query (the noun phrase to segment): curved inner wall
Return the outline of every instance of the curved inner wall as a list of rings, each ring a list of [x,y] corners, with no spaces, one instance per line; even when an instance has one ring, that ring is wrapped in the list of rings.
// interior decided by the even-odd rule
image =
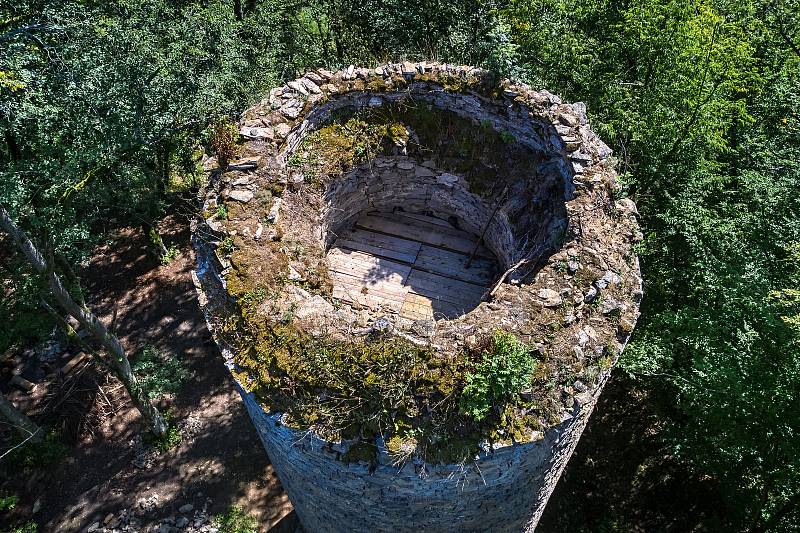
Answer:
[[[498,207],[469,192],[465,178],[436,169],[432,164],[424,166],[408,158],[379,157],[353,170],[330,186],[325,193],[326,207],[322,218],[326,233],[328,268],[334,284],[333,296],[349,303],[374,307],[381,306],[411,320],[452,319],[471,311],[478,305],[494,283],[501,270],[496,257],[509,258],[514,244],[512,230],[504,216],[497,217]]]
[[[532,131],[496,116],[494,110],[469,111],[470,96],[457,98],[442,92],[440,102],[425,98],[403,103],[393,94],[370,96],[366,102],[353,99],[351,94],[313,109],[300,131],[305,135],[333,123],[342,124],[352,117],[399,127],[408,137],[330,181],[325,191],[321,222],[336,299],[376,309],[380,304],[408,319],[453,319],[474,309],[486,296],[504,273],[525,258],[533,267],[513,281],[522,281],[534,271],[566,226],[564,176],[555,170],[552,157],[529,139]],[[295,150],[302,147],[299,136],[288,143]],[[496,141],[487,147],[480,146],[488,136]],[[295,152],[289,151],[283,154],[285,160]]]

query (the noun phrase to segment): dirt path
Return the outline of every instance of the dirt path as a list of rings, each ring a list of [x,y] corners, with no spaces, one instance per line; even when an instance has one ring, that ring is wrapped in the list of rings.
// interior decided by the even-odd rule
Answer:
[[[136,412],[127,404],[101,426],[99,436],[83,438],[69,457],[53,469],[10,484],[21,495],[20,507],[38,510],[33,516],[42,531],[82,531],[113,513],[112,524],[125,509],[141,523],[141,530],[154,530],[163,518],[176,517],[179,508],[191,503],[198,512],[205,506],[207,515],[220,513],[236,504],[257,517],[265,532],[280,522],[292,508],[271,466],[206,326],[198,305],[190,274],[194,262],[186,223],[169,217],[162,225],[166,243],[178,245],[181,253],[169,266],[160,266],[147,252],[141,231],[125,229],[111,245],[98,249],[85,276],[94,299],[90,304],[105,323],[111,323],[116,310],[115,330],[130,354],[149,344],[178,355],[193,376],[180,392],[161,408],[169,408],[185,436],[179,447],[166,453],[144,452],[138,436],[140,429]]]

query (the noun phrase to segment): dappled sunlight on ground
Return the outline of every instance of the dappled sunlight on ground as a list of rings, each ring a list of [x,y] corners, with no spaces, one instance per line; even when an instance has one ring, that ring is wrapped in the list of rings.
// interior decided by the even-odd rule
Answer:
[[[139,418],[126,399],[114,417],[104,420],[96,437],[84,436],[68,457],[50,471],[36,472],[26,480],[10,480],[10,488],[20,495],[20,508],[30,510],[38,499],[38,512],[33,516],[42,531],[76,531],[125,509],[139,513],[143,526],[154,525],[163,518],[176,516],[178,508],[191,502],[197,510],[207,503],[209,514],[221,513],[236,504],[257,517],[265,530],[278,523],[291,512],[291,506],[271,466],[206,326],[199,308],[190,275],[193,265],[187,222],[169,217],[161,226],[166,244],[179,246],[181,254],[170,265],[162,266],[146,250],[140,230],[123,230],[114,242],[98,249],[83,277],[88,280],[91,307],[106,324],[111,324],[130,355],[149,344],[177,355],[191,374],[181,391],[160,405],[163,411],[170,410],[175,424],[182,429],[183,439],[178,447],[166,453],[144,452],[139,436]],[[145,511],[137,502],[149,499],[158,503]],[[295,522],[290,514],[277,529]]]

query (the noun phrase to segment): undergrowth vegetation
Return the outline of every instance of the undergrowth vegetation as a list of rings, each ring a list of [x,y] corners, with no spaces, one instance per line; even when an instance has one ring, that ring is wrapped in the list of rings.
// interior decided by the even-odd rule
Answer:
[[[490,341],[490,346],[480,355],[484,358],[465,374],[465,384],[461,395],[460,406],[463,412],[477,421],[482,420],[494,406],[502,405],[503,401],[520,393],[525,387],[530,385],[531,377],[535,370],[537,362],[530,348],[508,333],[497,332]]]
[[[253,516],[248,514],[241,507],[235,506],[231,506],[225,513],[215,516],[213,520],[214,526],[218,529],[220,533],[258,533],[259,527],[257,519]]]
[[[23,440],[12,448],[12,449],[4,459],[10,463],[18,466],[23,471],[28,471],[33,468],[47,467],[55,465],[63,459],[68,453],[69,449],[58,432],[52,430],[47,432],[42,440],[37,442]]]
[[[149,393],[152,399],[157,399],[166,394],[173,394],[179,391],[181,386],[191,375],[177,355],[147,344],[139,354],[132,365],[133,371]]]
[[[257,337],[237,337],[236,373],[241,383],[254,392],[266,409],[289,414],[286,424],[299,428],[313,428],[322,438],[358,441],[343,460],[369,460],[377,453],[374,438],[380,435],[390,442],[390,453],[415,454],[432,462],[460,462],[474,455],[480,441],[506,442],[530,440],[532,431],[546,426],[556,414],[559,403],[546,401],[547,394],[530,394],[533,389],[543,391],[547,385],[533,374],[537,364],[536,352],[513,336],[499,331],[479,344],[470,353],[447,357],[398,338],[377,334],[363,341],[352,343],[317,337],[299,331],[290,322],[258,326]],[[228,327],[239,336],[243,330],[232,324]]]

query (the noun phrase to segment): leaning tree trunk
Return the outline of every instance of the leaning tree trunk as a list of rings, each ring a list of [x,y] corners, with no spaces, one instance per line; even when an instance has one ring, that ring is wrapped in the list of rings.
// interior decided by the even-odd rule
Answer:
[[[145,233],[157,256],[160,262],[169,253],[164,243],[162,238],[155,227],[155,226],[148,223],[143,223],[142,228]]]
[[[37,442],[42,440],[42,432],[40,427],[36,424],[22,412],[13,405],[3,394],[0,394],[0,413],[12,424],[19,434],[23,436],[26,440]]]
[[[132,371],[130,363],[118,338],[109,331],[90,310],[77,304],[63,285],[53,268],[52,262],[47,262],[23,231],[14,224],[5,208],[0,204],[0,228],[11,236],[35,270],[44,276],[55,299],[66,312],[77,320],[107,351],[111,360],[110,366],[126,388],[133,402],[144,418],[149,428],[155,435],[160,436],[166,432],[166,424],[161,414],[151,403],[147,393]]]

